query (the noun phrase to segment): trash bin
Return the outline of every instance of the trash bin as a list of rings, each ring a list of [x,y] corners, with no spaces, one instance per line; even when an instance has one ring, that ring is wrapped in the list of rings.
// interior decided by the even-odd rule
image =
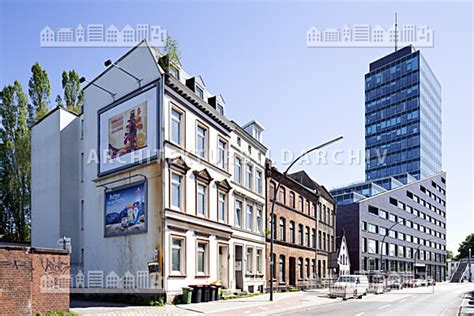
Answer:
[[[215,285],[217,289],[216,290],[216,300],[219,301],[221,300],[222,294],[222,285],[216,284],[218,285]]]
[[[184,304],[190,304],[192,301],[193,292],[193,288],[187,287],[183,287],[182,290],[183,294],[182,295],[181,303]]]
[[[210,297],[210,286],[208,285],[200,285],[202,289],[201,303],[202,302],[208,302]]]
[[[216,301],[217,299],[217,287],[215,285],[211,285],[209,286],[210,288],[210,294],[209,301]]]
[[[203,289],[201,285],[190,285],[190,288],[192,288],[192,303],[200,303],[202,300],[202,289]]]

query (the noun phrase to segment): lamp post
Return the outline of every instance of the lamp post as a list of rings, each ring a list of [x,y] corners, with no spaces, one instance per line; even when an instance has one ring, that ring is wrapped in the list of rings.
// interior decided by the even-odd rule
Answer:
[[[291,167],[299,160],[306,155],[314,151],[318,150],[331,144],[342,139],[343,135],[324,143],[310,149],[306,151],[291,162],[291,163],[283,173],[281,177],[277,180],[277,185],[273,193],[273,197],[271,206],[270,233],[270,301],[273,301],[273,285],[274,275],[275,261],[273,248],[274,240],[274,231],[276,224],[274,217],[274,211],[275,201],[281,185],[281,181],[286,177]],[[272,192],[269,193],[272,194]]]
[[[380,255],[380,270],[382,273],[383,252],[383,246],[385,239],[387,235],[390,231],[391,229],[397,225],[402,223],[401,219],[387,229],[387,232],[383,237],[381,243],[380,250],[381,248]],[[415,216],[408,219],[406,220],[412,220],[418,217],[416,216]],[[388,271],[387,267],[385,267],[385,270]]]
[[[468,260],[469,274],[469,282],[472,282],[471,271],[471,248],[469,248],[468,256]]]

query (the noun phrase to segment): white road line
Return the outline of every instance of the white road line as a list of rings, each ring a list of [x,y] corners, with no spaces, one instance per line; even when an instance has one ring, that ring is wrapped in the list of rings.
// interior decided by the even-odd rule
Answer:
[[[386,304],[388,305],[384,305],[377,308],[380,309],[386,308],[392,305],[390,304]]]
[[[365,314],[365,312],[361,312],[353,315],[356,316],[360,316],[364,314]]]

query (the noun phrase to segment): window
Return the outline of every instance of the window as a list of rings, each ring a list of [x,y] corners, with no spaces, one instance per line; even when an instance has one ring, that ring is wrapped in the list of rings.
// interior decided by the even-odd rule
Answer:
[[[304,245],[303,227],[303,225],[301,224],[299,224],[298,229],[298,235],[299,243],[300,245]]]
[[[246,225],[246,229],[251,230],[253,230],[253,206],[249,205],[247,205],[247,210]]]
[[[224,141],[220,139],[218,141],[218,165],[223,169],[227,169],[227,143]]]
[[[251,165],[247,165],[246,172],[246,184],[247,188],[252,189],[253,187],[253,167]]]
[[[279,230],[280,240],[282,241],[286,241],[286,222],[284,218],[280,218],[279,226]]]
[[[257,169],[256,176],[256,185],[257,193],[262,194],[263,192],[263,175],[262,171],[258,170]]]
[[[184,134],[182,121],[183,123],[183,113],[173,108],[171,111],[171,141],[179,145],[183,145],[183,136]]]
[[[197,200],[196,198],[197,205],[196,210],[197,208],[197,214],[199,215],[206,216],[207,202],[207,187],[204,185],[198,182],[197,187]]]
[[[197,133],[197,154],[202,158],[206,158],[207,138],[207,129],[199,125],[198,124]]]
[[[217,111],[221,114],[223,115],[224,113],[224,107],[222,105],[218,103],[217,106]]]
[[[305,261],[306,261],[306,278],[309,279],[310,279],[311,275],[310,263],[310,259],[307,258]]]
[[[80,182],[83,183],[84,181],[84,153],[81,153],[80,160],[81,158],[80,163]]]
[[[379,234],[383,236],[385,236],[387,233],[387,229],[383,227],[379,227]]]
[[[246,264],[247,264],[246,268],[247,273],[253,273],[253,248],[251,247],[247,247],[246,258]]]
[[[293,221],[290,222],[289,231],[289,242],[291,243],[295,243],[295,222]]]
[[[286,273],[285,264],[285,256],[281,255],[280,254],[279,261],[279,281],[281,282],[285,282],[285,271]]]
[[[286,204],[286,191],[284,187],[280,187],[279,192],[278,200],[283,204]]]
[[[369,223],[367,227],[368,228],[368,232],[373,233],[377,233],[377,226]]]
[[[182,209],[182,201],[183,197],[182,186],[182,181],[183,177],[173,172],[171,174],[171,206],[178,209]]]
[[[314,229],[312,229],[312,248],[316,248],[316,230]]]
[[[81,230],[84,230],[84,200],[81,200],[80,207],[80,224]]]
[[[259,274],[263,273],[263,253],[262,249],[257,249],[256,254],[256,265],[257,271]]]
[[[235,216],[234,220],[235,222],[235,226],[240,227],[242,227],[242,202],[237,200],[235,202]]]
[[[305,234],[306,246],[309,247],[310,247],[310,231],[309,227],[306,227],[305,230]]]
[[[184,252],[185,241],[184,237],[176,237],[172,236],[171,239],[171,273],[174,274],[185,274],[184,267],[185,263]]]
[[[389,256],[396,256],[395,244],[394,246],[394,244],[389,244]]]
[[[302,212],[304,212],[304,207],[303,198],[300,196],[298,199],[298,209]]]
[[[380,214],[377,212],[379,211],[378,208],[374,207],[369,205],[368,210],[368,212],[372,214],[376,215]]]
[[[294,192],[290,192],[290,205],[294,210],[295,206],[295,194]]]
[[[204,93],[203,89],[196,85],[195,86],[195,94],[202,99],[204,98]]]
[[[393,214],[389,214],[389,218],[388,219],[393,222],[396,222],[396,216]]]
[[[368,239],[367,243],[368,253],[372,254],[376,254],[377,252],[377,248],[376,241],[371,239]]]
[[[304,277],[303,263],[303,259],[302,258],[298,258],[298,269],[299,279],[301,279],[301,281]]]
[[[234,179],[237,183],[241,184],[242,183],[241,178],[242,177],[241,170],[241,159],[236,157],[235,159],[234,170]]]
[[[218,195],[218,221],[226,222],[227,221],[226,217],[227,210],[227,197],[225,193],[219,192]]]
[[[261,210],[257,210],[257,211],[256,228],[257,232],[262,232],[262,219],[263,211]]]
[[[197,256],[196,254],[197,261],[197,274],[203,275],[207,275],[208,273],[208,242],[201,241],[197,241]]]
[[[170,66],[169,69],[169,74],[176,79],[179,80],[180,76],[179,78],[179,70],[176,68],[172,66]]]

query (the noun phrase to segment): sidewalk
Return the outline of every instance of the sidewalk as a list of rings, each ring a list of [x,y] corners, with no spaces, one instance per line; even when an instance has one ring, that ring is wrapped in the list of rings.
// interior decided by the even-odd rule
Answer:
[[[262,315],[279,313],[283,313],[297,309],[302,309],[339,302],[339,299],[331,299],[327,297],[328,289],[318,289],[301,292],[274,293],[274,302],[269,302],[269,294],[260,295],[252,297],[192,304],[166,305],[162,307],[140,306],[129,306],[118,304],[105,304],[90,302],[76,302],[76,306],[70,310],[82,315],[196,315],[200,314],[217,315],[226,314],[226,316],[236,315],[240,316],[245,315]]]
[[[204,313],[210,315],[219,315],[225,312],[226,316],[237,315],[241,316],[247,314],[258,315],[262,315],[270,313],[283,313],[290,310],[294,311],[296,306],[303,309],[320,305],[332,304],[341,300],[329,299],[327,295],[328,291],[326,288],[322,290],[312,290],[304,292],[297,292],[275,293],[273,302],[269,302],[269,294],[262,295],[246,298],[228,300],[194,304],[181,305],[177,305],[176,308],[185,311],[197,313]]]

